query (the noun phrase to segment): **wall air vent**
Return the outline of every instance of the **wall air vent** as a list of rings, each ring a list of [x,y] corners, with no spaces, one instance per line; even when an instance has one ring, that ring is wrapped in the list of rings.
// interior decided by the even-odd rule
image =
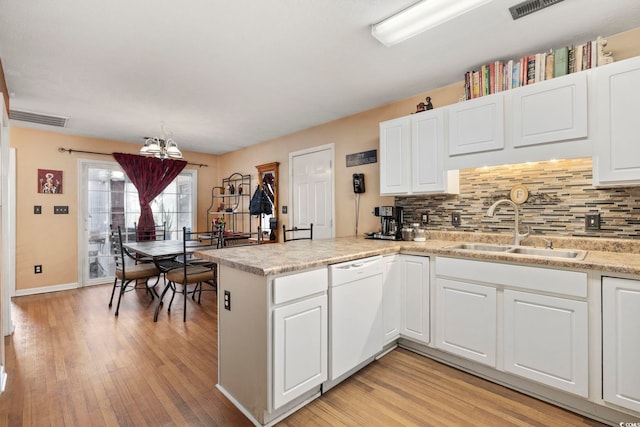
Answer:
[[[66,127],[68,121],[68,117],[55,116],[31,112],[15,110],[11,110],[9,115],[10,119],[20,121],[33,123],[52,126],[62,127]]]
[[[509,10],[512,16],[513,20],[516,20],[523,17],[536,12],[560,2],[564,0],[528,0],[523,2],[509,8]]]

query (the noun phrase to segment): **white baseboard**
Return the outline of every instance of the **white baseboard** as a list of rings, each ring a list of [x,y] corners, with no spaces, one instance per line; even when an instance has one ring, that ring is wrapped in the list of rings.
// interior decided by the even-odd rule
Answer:
[[[70,283],[68,284],[64,284],[42,287],[16,290],[14,296],[23,296],[39,294],[66,290],[77,289],[79,284],[75,283]]]

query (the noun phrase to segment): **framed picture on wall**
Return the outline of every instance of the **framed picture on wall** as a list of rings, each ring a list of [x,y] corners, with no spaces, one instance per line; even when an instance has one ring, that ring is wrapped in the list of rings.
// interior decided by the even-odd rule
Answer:
[[[63,172],[61,171],[42,169],[38,169],[38,193],[55,194],[62,194],[63,186],[62,188],[63,178]]]

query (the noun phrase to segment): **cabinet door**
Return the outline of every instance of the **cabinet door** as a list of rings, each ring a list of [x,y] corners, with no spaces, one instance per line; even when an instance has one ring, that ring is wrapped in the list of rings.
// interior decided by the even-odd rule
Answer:
[[[594,185],[619,185],[640,184],[640,143],[638,143],[638,116],[636,106],[640,97],[640,58],[635,58],[600,67],[594,70],[596,82],[596,118],[597,122],[596,139],[594,146],[594,152],[593,173]]]
[[[380,123],[380,195],[406,194],[411,191],[410,169],[411,131],[410,116]]]
[[[328,328],[327,307],[327,295],[322,295],[277,308],[273,312],[273,408],[276,409],[306,392],[320,386],[327,378],[327,332]]]
[[[587,72],[569,75],[513,90],[510,94],[513,101],[513,146],[519,147],[587,137],[588,132],[587,121]]]
[[[581,396],[588,397],[588,326],[586,302],[510,290],[504,290],[504,370]]]
[[[402,309],[402,326],[401,335],[423,343],[428,343],[430,339],[429,322],[430,311],[429,306],[429,258],[425,257],[408,255],[401,255],[403,274]]]
[[[496,94],[455,104],[448,107],[449,133],[449,156],[486,151],[504,149],[504,103],[502,94]]]
[[[444,150],[445,146],[444,135],[444,109],[436,109],[411,116],[412,148],[411,154],[412,162],[412,193],[423,193],[446,192],[446,176],[444,168],[445,155]]]
[[[605,277],[603,281],[603,397],[605,401],[639,412],[640,412],[640,333],[638,329],[640,322],[640,281]]]
[[[401,326],[402,294],[402,287],[404,279],[404,271],[400,255],[391,255],[383,258],[384,263],[383,280],[382,312],[383,324],[383,335],[384,345],[398,338]]]
[[[496,339],[497,323],[496,288],[445,279],[436,278],[436,303],[435,307],[436,335],[436,347],[492,367],[496,367]]]

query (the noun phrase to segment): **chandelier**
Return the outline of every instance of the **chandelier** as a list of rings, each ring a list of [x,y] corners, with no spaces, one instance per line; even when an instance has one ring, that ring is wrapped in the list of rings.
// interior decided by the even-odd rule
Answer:
[[[171,158],[174,159],[182,159],[183,156],[176,143],[172,138],[167,138],[165,135],[164,128],[161,124],[161,135],[158,137],[145,137],[145,142],[140,151],[140,155],[145,155],[152,156],[163,159]]]

